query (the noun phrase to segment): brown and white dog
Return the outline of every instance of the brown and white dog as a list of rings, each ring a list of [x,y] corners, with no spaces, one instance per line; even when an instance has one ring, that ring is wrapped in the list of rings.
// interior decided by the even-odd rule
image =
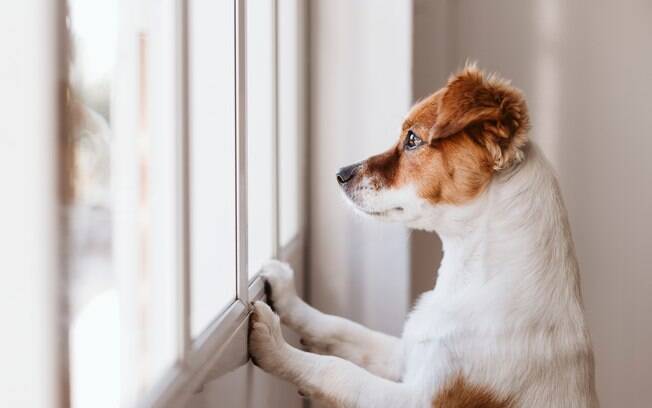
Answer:
[[[339,171],[338,181],[354,208],[374,218],[403,223],[409,227],[438,232],[443,242],[444,254],[435,288],[421,297],[405,325],[401,339],[374,332],[355,323],[317,311],[297,297],[290,267],[275,261],[266,266],[262,272],[271,289],[270,300],[278,316],[263,301],[253,304],[249,350],[254,361],[263,369],[297,385],[303,393],[337,407],[540,408],[546,407],[597,408],[592,350],[582,308],[577,262],[563,202],[553,171],[537,147],[527,140],[528,112],[522,93],[503,80],[469,66],[451,78],[445,87],[414,106],[403,123],[398,142],[386,152]],[[280,321],[300,333],[312,353],[293,348],[282,339]]]

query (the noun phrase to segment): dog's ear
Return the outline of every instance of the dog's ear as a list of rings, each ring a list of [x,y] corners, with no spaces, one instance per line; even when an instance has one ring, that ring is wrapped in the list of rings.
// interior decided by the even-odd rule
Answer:
[[[465,131],[487,149],[494,163],[493,167],[497,170],[506,168],[524,158],[522,148],[527,141],[527,133],[529,126],[527,106],[521,92],[506,81],[492,75],[487,76],[472,64],[459,73],[451,77],[438,103],[436,120],[430,135],[431,140],[448,137],[460,132]]]

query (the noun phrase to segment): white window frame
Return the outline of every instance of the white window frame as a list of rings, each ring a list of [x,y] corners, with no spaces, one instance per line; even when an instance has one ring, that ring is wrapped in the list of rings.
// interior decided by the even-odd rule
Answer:
[[[66,0],[57,0],[46,7],[38,0],[23,0],[12,5],[0,19],[16,31],[0,43],[11,55],[12,63],[5,66],[5,75],[0,80],[8,91],[0,96],[1,107],[8,115],[3,123],[6,139],[0,154],[4,158],[7,194],[2,213],[9,218],[1,235],[7,252],[4,264],[18,269],[10,272],[13,277],[0,290],[3,299],[15,303],[5,308],[12,323],[24,325],[26,332],[35,334],[27,342],[17,341],[5,350],[11,371],[3,381],[6,387],[0,389],[3,406],[41,406],[64,407],[69,405],[70,373],[67,366],[67,350],[68,326],[59,322],[69,322],[63,300],[67,294],[65,260],[59,239],[67,230],[60,219],[61,199],[57,178],[65,177],[60,149],[67,121],[62,82],[66,72],[68,39],[65,34]],[[204,382],[247,362],[246,340],[250,301],[264,297],[261,278],[248,279],[247,260],[246,180],[245,31],[245,0],[234,0],[236,7],[236,91],[237,189],[237,295],[235,300],[194,342],[190,334],[190,281],[188,231],[189,226],[188,117],[188,0],[176,0],[177,37],[178,145],[177,191],[180,191],[177,222],[180,251],[178,270],[179,287],[178,340],[178,363],[156,383],[139,407],[180,407]],[[279,249],[279,191],[277,178],[274,186],[276,257],[286,260],[300,258],[304,248],[305,224],[304,175],[299,183],[300,221],[297,235],[283,247]],[[275,143],[274,162],[278,170],[278,73],[275,72]],[[274,59],[277,60],[277,38],[278,2],[274,0]],[[22,38],[21,51],[16,48],[15,38]],[[28,388],[34,392],[15,393]],[[297,168],[302,169],[305,163],[297,163]],[[300,142],[300,151],[306,147]]]
[[[177,183],[178,199],[177,226],[179,243],[178,290],[177,342],[179,346],[176,364],[149,391],[145,399],[137,403],[140,407],[180,407],[205,383],[247,362],[248,356],[246,344],[249,310],[249,302],[264,298],[264,286],[262,280],[256,276],[250,280],[248,275],[247,254],[247,194],[246,65],[246,0],[232,0],[235,5],[235,37],[236,91],[234,97],[236,108],[236,192],[236,257],[236,297],[222,313],[216,311],[215,320],[197,337],[193,339],[191,329],[191,243],[189,239],[191,222],[190,215],[190,182],[189,161],[190,157],[189,96],[189,40],[188,27],[189,15],[188,0],[177,0],[175,4],[176,30],[177,80],[176,89],[178,105],[177,128]],[[300,254],[304,247],[304,214],[300,214],[298,232],[285,246],[280,247],[279,171],[278,68],[278,0],[271,0],[273,4],[273,104],[274,120],[273,143],[273,245],[273,257],[288,261],[302,258]],[[303,176],[299,182],[299,208],[304,211]],[[295,265],[300,283],[304,265]],[[306,146],[300,140],[299,150]],[[297,169],[303,167],[303,163],[297,163]]]
[[[248,275],[247,252],[247,186],[246,75],[246,0],[235,0],[236,93],[234,97],[236,104],[236,199],[237,279],[236,298],[224,312],[197,338],[193,340],[190,334],[190,277],[189,248],[187,242],[189,219],[188,188],[189,182],[187,165],[189,145],[188,118],[188,7],[187,0],[178,0],[178,18],[179,86],[181,103],[179,161],[182,165],[179,171],[183,194],[180,218],[183,242],[181,260],[180,298],[182,305],[179,316],[181,332],[179,338],[181,345],[179,364],[156,385],[142,406],[167,407],[180,407],[202,384],[247,362],[248,358],[246,344],[249,310],[249,302],[264,298],[264,286],[261,278],[256,276],[250,281]],[[273,0],[274,7],[273,75],[274,113],[273,155],[274,169],[273,199],[274,229],[273,239],[274,257],[286,260],[296,256],[297,252],[303,250],[302,224],[298,234],[284,247],[279,247],[279,230],[278,135],[278,117],[277,26],[277,1]]]

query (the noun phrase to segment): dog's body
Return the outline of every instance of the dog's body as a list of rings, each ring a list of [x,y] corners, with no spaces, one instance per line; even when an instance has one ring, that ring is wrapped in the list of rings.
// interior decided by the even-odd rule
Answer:
[[[578,269],[566,214],[553,171],[535,145],[526,144],[527,110],[519,92],[505,82],[492,77],[488,78],[472,66],[451,79],[447,87],[414,107],[404,124],[401,140],[392,150],[340,172],[338,180],[357,209],[378,218],[402,222],[411,227],[437,231],[443,242],[444,254],[435,289],[423,295],[409,318],[400,339],[377,333],[338,317],[323,315],[300,300],[294,290],[291,270],[281,263],[271,263],[263,272],[271,289],[270,300],[283,322],[299,332],[308,348],[320,355],[295,349],[283,341],[277,316],[262,302],[255,303],[249,350],[257,363],[264,369],[295,383],[304,393],[338,407],[537,408],[549,407],[594,408],[598,406],[594,388],[592,350],[582,311]]]

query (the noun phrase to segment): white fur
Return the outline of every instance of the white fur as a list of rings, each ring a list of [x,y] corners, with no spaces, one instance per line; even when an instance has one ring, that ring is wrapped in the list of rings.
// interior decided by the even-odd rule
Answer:
[[[313,351],[333,355],[327,356],[293,349],[281,338],[278,320],[264,303],[256,302],[249,350],[261,367],[294,383],[305,393],[343,407],[430,407],[437,392],[460,373],[468,382],[486,387],[500,395],[514,397],[515,407],[540,408],[548,407],[593,408],[598,406],[594,388],[592,351],[582,309],[578,269],[566,214],[555,177],[548,163],[536,147],[529,145],[525,160],[516,167],[495,177],[485,192],[465,206],[431,205],[421,199],[409,188],[372,196],[358,195],[354,204],[366,212],[401,207],[401,211],[380,214],[379,218],[401,220],[411,227],[437,231],[443,242],[444,258],[439,269],[436,287],[423,295],[406,323],[401,339],[374,332],[347,320],[323,314],[301,301],[294,292],[291,270],[285,264],[271,263],[263,273],[272,287],[272,300],[283,322],[299,332]]]
[[[384,189],[376,189],[372,187],[376,181],[368,176],[365,176],[350,190],[343,189],[342,191],[347,200],[353,207],[357,211],[365,215],[368,215],[380,220],[391,222],[399,222],[408,225],[412,225],[420,220],[422,216],[427,215],[432,205],[418,196],[416,187],[412,185],[406,185],[400,188]]]

